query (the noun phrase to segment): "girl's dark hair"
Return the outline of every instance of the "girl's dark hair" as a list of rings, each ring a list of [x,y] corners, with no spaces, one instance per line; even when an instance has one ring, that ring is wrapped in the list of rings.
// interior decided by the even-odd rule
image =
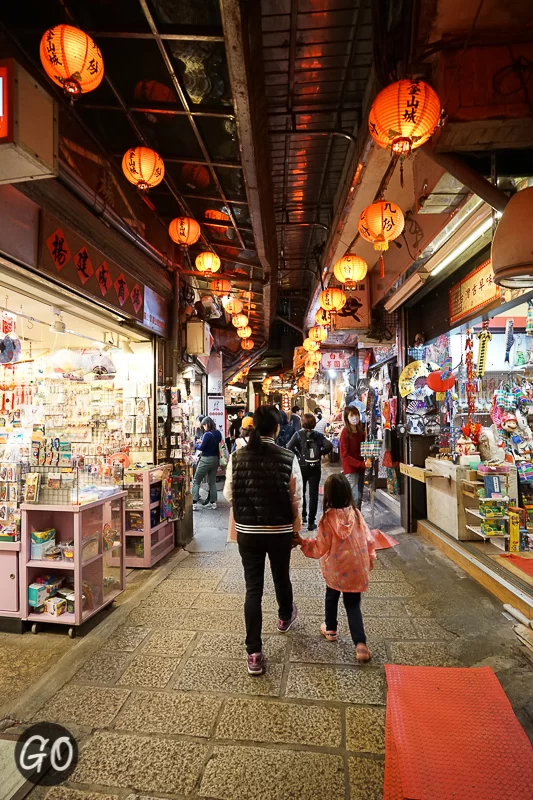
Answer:
[[[332,473],[326,480],[324,485],[323,506],[324,513],[331,508],[345,508],[351,506],[355,510],[356,508],[351,487],[345,475],[341,473]]]
[[[350,414],[357,414],[359,417],[359,422],[356,427],[357,433],[362,434],[364,430],[363,425],[361,421],[361,414],[359,410],[355,407],[351,406],[347,406],[344,410],[343,418],[345,427],[349,436],[353,435],[350,423],[348,418]]]
[[[310,413],[306,413],[303,415],[302,426],[303,428],[311,430],[315,428],[316,424],[316,418],[314,414]]]
[[[261,437],[275,437],[277,429],[281,422],[280,413],[274,406],[266,405],[258,407],[253,416],[254,428],[249,438],[247,446],[249,450],[256,452],[261,452],[264,448],[263,442],[261,441]]]
[[[216,430],[216,426],[213,420],[208,416],[207,416],[202,419],[201,425],[206,427],[208,431],[212,432],[212,431]]]

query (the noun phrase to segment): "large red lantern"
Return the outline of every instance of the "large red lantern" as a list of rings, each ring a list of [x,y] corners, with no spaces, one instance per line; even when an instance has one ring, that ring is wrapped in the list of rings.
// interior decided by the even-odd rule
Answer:
[[[169,226],[169,235],[174,242],[181,245],[189,246],[197,242],[201,233],[199,224],[193,219],[188,217],[179,217],[172,220]]]
[[[318,351],[320,347],[319,343],[309,338],[306,338],[303,343],[303,348],[308,352],[314,352]]]
[[[241,342],[241,348],[245,350],[250,350],[254,348],[254,341],[250,338],[246,338],[248,339],[243,339]]]
[[[210,286],[210,290],[214,292],[219,294],[226,295],[231,291],[231,284],[229,280],[221,278],[211,281]],[[229,301],[226,305],[226,309],[229,304]],[[242,303],[241,306],[242,309]]]
[[[67,94],[74,96],[92,91],[98,87],[104,77],[104,67],[102,55],[97,45],[86,33],[70,25],[61,24],[47,30],[42,36],[40,44],[40,56],[42,64],[49,78],[64,89]]]
[[[220,270],[221,264],[220,257],[211,251],[205,251],[196,256],[195,262],[197,269],[208,276]]]
[[[441,105],[438,95],[428,84],[418,79],[404,79],[385,87],[376,97],[371,108],[368,121],[370,134],[376,143],[383,148],[389,148],[397,155],[405,155],[426,142],[431,136],[438,124],[441,113]]]
[[[333,271],[335,276],[339,282],[346,284],[347,288],[362,280],[366,277],[368,270],[368,265],[366,261],[360,257],[354,254],[347,254],[335,263]]]
[[[388,250],[390,241],[394,240],[402,233],[404,226],[404,217],[400,207],[391,201],[379,200],[366,207],[360,215],[358,226],[361,237],[373,244],[375,250],[382,251]],[[382,253],[380,259],[380,278],[384,278],[384,263]]]
[[[156,186],[163,180],[165,172],[163,160],[154,150],[146,147],[139,146],[139,147],[130,148],[124,155],[122,162],[122,168],[125,176],[129,182],[136,186],[140,192],[146,192],[147,190]]]
[[[206,189],[209,185],[211,181],[209,172],[205,166],[197,164],[185,164],[182,169],[181,173],[183,181],[190,189],[201,190]]]
[[[427,376],[426,381],[427,386],[433,391],[439,393],[444,393],[452,388],[455,384],[455,378],[451,373],[447,378],[443,378],[444,370],[437,370],[432,372]]]

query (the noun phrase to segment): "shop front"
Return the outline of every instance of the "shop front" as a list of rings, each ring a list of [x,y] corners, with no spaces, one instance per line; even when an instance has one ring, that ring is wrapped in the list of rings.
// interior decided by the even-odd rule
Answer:
[[[405,423],[411,456],[401,468],[411,484],[413,495],[424,493],[425,513],[419,503],[418,530],[503,600],[533,619],[533,314],[533,292],[529,290],[505,290],[495,285],[489,253],[484,250],[462,270],[462,276],[452,276],[446,289],[448,307],[443,317],[434,316],[433,331],[436,335],[423,342],[423,312],[414,308],[409,314],[410,362],[400,376],[400,391],[404,397]],[[434,311],[439,298],[426,297],[423,301]]]

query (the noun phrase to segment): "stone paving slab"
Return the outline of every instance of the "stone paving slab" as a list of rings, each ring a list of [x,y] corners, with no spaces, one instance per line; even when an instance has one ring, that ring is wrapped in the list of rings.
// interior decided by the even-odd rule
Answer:
[[[179,676],[174,688],[180,691],[209,692],[216,692],[222,694],[232,694],[278,696],[280,692],[283,668],[282,664],[270,664],[265,675],[252,678],[247,674],[245,657],[243,657],[241,668],[237,667],[235,661],[218,661],[190,659]]]
[[[381,670],[367,666],[345,667],[339,667],[299,665],[291,665],[286,688],[285,696],[295,698],[314,700],[323,700],[349,703],[372,704],[383,704],[385,699],[384,694],[384,678]]]
[[[424,666],[451,667],[464,666],[461,662],[451,656],[445,643],[429,642],[394,642],[390,644],[390,649],[393,663],[414,666]]]
[[[133,693],[114,723],[114,728],[133,732],[172,735],[179,734],[198,737],[208,737],[212,735],[216,719],[222,705],[222,699],[209,695],[143,691]]]
[[[107,639],[103,646],[107,650],[114,650],[130,652],[134,651],[148,635],[151,629],[147,627],[122,625]]]
[[[186,610],[182,609],[170,609],[162,605],[158,606],[145,607],[142,605],[132,611],[128,617],[126,623],[129,626],[136,626],[156,628],[181,629],[188,629],[186,624],[187,614]]]
[[[101,650],[88,659],[78,672],[74,675],[73,682],[104,684],[112,684],[118,679],[124,670],[130,657],[130,653],[119,651],[111,651]]]
[[[81,752],[78,765],[72,776],[73,783],[127,788],[131,790],[147,791],[171,794],[190,793],[199,778],[208,750],[205,744],[191,743],[158,737],[135,736],[101,731],[93,735]]]
[[[386,639],[417,639],[417,633],[411,620],[393,617],[387,618],[382,618],[368,617],[364,622],[366,634],[371,638]]]
[[[142,655],[162,655],[179,657],[183,656],[196,635],[195,631],[181,631],[175,630],[155,629],[144,643],[142,650]]]
[[[346,750],[354,752],[383,754],[385,750],[384,738],[385,734],[385,709],[376,707],[361,707],[349,706],[345,708],[346,722]]]
[[[432,619],[413,619],[413,624],[417,633],[418,638],[430,640],[450,641],[456,638],[455,634],[447,630],[436,621]]]
[[[244,664],[245,656],[245,644],[243,635],[204,632],[199,635],[191,658],[237,660]],[[263,637],[263,651],[268,662],[283,662],[286,658],[288,638],[277,634]]]
[[[340,748],[342,741],[341,714],[340,709],[316,705],[306,705],[293,703],[252,699],[230,698],[225,703],[215,734],[217,739],[242,740],[283,744],[297,744],[321,747]]]
[[[86,727],[106,727],[111,724],[130,694],[129,690],[120,688],[111,688],[87,686],[76,684],[68,684],[35,714],[35,721],[48,721],[66,725],[73,724]]]
[[[160,688],[164,688],[169,682],[180,663],[180,659],[165,656],[145,655],[140,655],[133,660],[118,681],[118,685]]]
[[[383,796],[384,762],[365,758],[360,758],[353,756],[348,759],[349,767],[350,789],[350,796],[351,800],[382,800]]]
[[[288,800],[293,797],[302,800],[345,800],[344,761],[340,756],[319,753],[278,750],[274,751],[258,747],[216,746],[206,766],[198,795],[215,800]]]
[[[413,597],[416,593],[415,588],[411,585],[404,581],[396,581],[394,582],[375,582],[370,584],[366,594],[368,598],[379,597],[389,597],[394,598]]]
[[[87,792],[65,787],[55,787],[50,789],[46,795],[46,800],[119,800],[119,796],[116,794],[103,794],[95,792]]]
[[[339,637],[338,642],[329,642],[322,637],[300,636],[295,635],[292,639],[290,662],[333,664],[345,664],[352,665],[356,664],[355,653],[355,646],[349,636]],[[387,660],[386,648],[384,642],[368,642],[373,655],[372,660],[372,666],[382,666]]]

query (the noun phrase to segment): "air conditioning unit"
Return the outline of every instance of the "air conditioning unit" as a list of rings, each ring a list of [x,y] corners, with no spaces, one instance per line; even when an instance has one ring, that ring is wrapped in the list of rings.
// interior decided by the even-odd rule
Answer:
[[[31,180],[58,177],[58,134],[57,105],[51,96],[13,59],[0,60],[0,184],[9,184]]]
[[[209,324],[203,321],[198,320],[187,322],[187,352],[189,355],[206,356],[210,355],[213,342],[213,338],[211,334]]]

